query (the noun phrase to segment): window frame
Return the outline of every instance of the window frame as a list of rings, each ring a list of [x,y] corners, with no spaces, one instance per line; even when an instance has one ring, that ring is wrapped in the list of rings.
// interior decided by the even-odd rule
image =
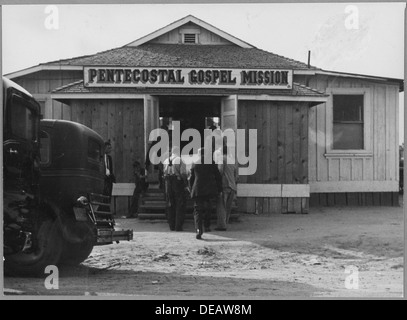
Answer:
[[[351,156],[361,156],[372,157],[371,127],[372,120],[371,119],[371,90],[368,88],[330,88],[326,91],[329,95],[326,106],[326,157]],[[363,95],[363,139],[364,149],[333,149],[333,129],[334,125],[333,114],[333,95]]]
[[[103,146],[96,138],[92,137],[88,137],[87,142],[87,159],[89,163],[100,165],[103,163]],[[90,156],[89,151],[90,153],[90,148],[92,143],[93,143],[99,146],[99,155],[97,159]]]
[[[43,147],[41,139],[41,135],[43,132],[46,136],[46,140],[47,138],[49,142],[48,147],[46,150],[47,152],[47,161],[45,162],[43,161],[45,160],[41,158],[40,161],[40,166],[42,167],[46,167],[50,166],[52,159],[51,160],[52,152],[51,154],[52,148],[52,142],[50,133],[44,130],[40,130],[39,135],[40,147],[40,151]]]
[[[27,119],[30,124],[33,124],[29,128],[31,132],[29,137],[27,137],[28,131],[25,132],[25,135],[19,135],[15,128],[12,124],[14,119],[14,115],[13,111],[16,109],[15,105],[21,105],[24,109],[25,115],[31,117],[35,116],[35,110],[33,104],[29,101],[25,99],[20,95],[13,93],[9,99],[9,104],[10,108],[7,111],[7,131],[14,137],[20,140],[30,141],[34,141],[39,138],[37,136],[38,132],[37,123],[33,122],[31,118]]]

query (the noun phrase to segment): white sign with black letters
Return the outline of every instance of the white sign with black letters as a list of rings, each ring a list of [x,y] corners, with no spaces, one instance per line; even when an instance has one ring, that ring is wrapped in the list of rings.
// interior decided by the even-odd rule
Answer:
[[[84,83],[85,87],[156,87],[197,88],[224,88],[277,89],[292,89],[292,84],[293,74],[292,70],[280,69],[242,69],[176,68],[139,68],[97,67],[84,67]]]

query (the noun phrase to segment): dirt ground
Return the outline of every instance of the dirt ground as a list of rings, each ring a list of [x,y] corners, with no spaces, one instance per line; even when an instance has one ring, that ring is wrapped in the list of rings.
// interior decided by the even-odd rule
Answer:
[[[385,207],[349,208],[312,208],[308,215],[255,215],[241,214],[238,220],[231,223],[226,232],[213,231],[203,235],[203,240],[196,240],[192,219],[186,220],[183,232],[169,231],[168,225],[162,220],[117,219],[117,228],[130,228],[134,230],[134,241],[95,248],[89,258],[79,267],[60,269],[59,274],[59,289],[47,290],[44,285],[44,279],[16,278],[4,278],[5,294],[39,295],[96,296],[128,296],[138,299],[194,298],[229,299],[268,299],[288,297],[301,298],[314,297],[403,297],[404,218],[402,207]]]

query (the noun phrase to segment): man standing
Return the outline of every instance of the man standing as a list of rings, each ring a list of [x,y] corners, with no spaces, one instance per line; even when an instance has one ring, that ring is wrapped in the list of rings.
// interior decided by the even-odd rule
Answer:
[[[105,172],[104,189],[103,194],[107,196],[111,197],[112,193],[112,189],[113,183],[117,182],[113,173],[113,163],[112,158],[110,154],[112,150],[112,148],[110,140],[109,140],[105,142],[105,152],[104,156]]]
[[[228,150],[227,146],[223,146],[222,150],[223,156],[222,161],[218,162],[218,168],[222,178],[222,193],[221,197],[218,202],[217,213],[217,226],[214,230],[221,231],[226,231],[226,227],[229,222],[233,201],[237,191],[237,184],[236,186],[238,168],[237,167],[234,160],[231,155],[228,155]]]
[[[130,210],[130,217],[137,217],[139,206],[139,202],[140,196],[146,192],[148,187],[148,183],[146,181],[146,177],[145,172],[147,171],[143,168],[141,168],[141,165],[139,161],[135,161],[133,164],[133,172],[134,176],[135,188],[133,193],[131,205]]]
[[[179,147],[174,146],[171,150],[171,154],[169,156],[163,163],[163,170],[165,182],[167,203],[169,210],[167,218],[169,224],[170,230],[181,231],[183,230],[183,226],[186,207],[186,199],[185,194],[187,186],[187,179],[186,164],[181,160]]]
[[[200,148],[199,153],[200,159],[193,163],[191,167],[191,173],[189,182],[191,190],[191,197],[194,201],[194,218],[196,233],[196,239],[202,239],[203,229],[203,223],[205,227],[205,232],[210,232],[210,217],[212,209],[211,203],[211,199],[216,197],[222,190],[222,182],[220,174],[217,167],[214,163],[205,164],[204,160],[205,158],[205,148]],[[211,153],[211,150],[207,151]]]

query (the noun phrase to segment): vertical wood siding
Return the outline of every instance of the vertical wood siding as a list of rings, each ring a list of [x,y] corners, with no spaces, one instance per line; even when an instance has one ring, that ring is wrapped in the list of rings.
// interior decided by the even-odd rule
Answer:
[[[72,120],[83,124],[91,128],[100,134],[105,140],[110,139],[113,146],[112,154],[114,165],[114,171],[118,182],[133,182],[132,167],[133,160],[139,160],[143,165],[144,161],[144,145],[143,141],[144,133],[144,112],[142,100],[103,100],[93,99],[91,100],[76,100],[71,102]]]
[[[297,103],[262,101],[239,101],[238,129],[246,129],[246,139],[248,139],[248,129],[257,129],[257,170],[255,174],[246,177],[246,183],[252,183],[265,184],[269,183],[290,184],[304,184],[308,183],[308,172],[307,168],[308,158],[308,112],[309,108],[307,103]]]
[[[308,121],[309,107],[307,103],[280,102],[266,101],[246,101],[239,101],[238,110],[238,129],[246,129],[246,139],[248,139],[247,129],[257,129],[257,171],[253,175],[239,177],[239,183],[268,184],[308,184]],[[309,204],[308,198],[286,198],[251,197],[240,199],[241,210],[254,213],[307,213]],[[246,153],[249,150],[246,145]]]
[[[82,71],[68,71],[42,71],[14,79],[13,80],[34,95],[38,94],[45,95],[43,94],[50,95],[51,91],[57,88],[82,79],[83,77]],[[44,115],[44,118],[70,120],[72,117],[70,107],[58,101],[51,101],[50,96],[48,96],[46,104],[50,104]]]
[[[231,44],[232,43],[211,32],[202,28],[198,27],[194,25],[193,28],[198,28],[200,31],[198,38],[199,45],[200,44],[225,45]],[[170,44],[177,44],[182,42],[182,37],[180,33],[180,28],[176,29],[162,35],[151,41],[151,43]]]

